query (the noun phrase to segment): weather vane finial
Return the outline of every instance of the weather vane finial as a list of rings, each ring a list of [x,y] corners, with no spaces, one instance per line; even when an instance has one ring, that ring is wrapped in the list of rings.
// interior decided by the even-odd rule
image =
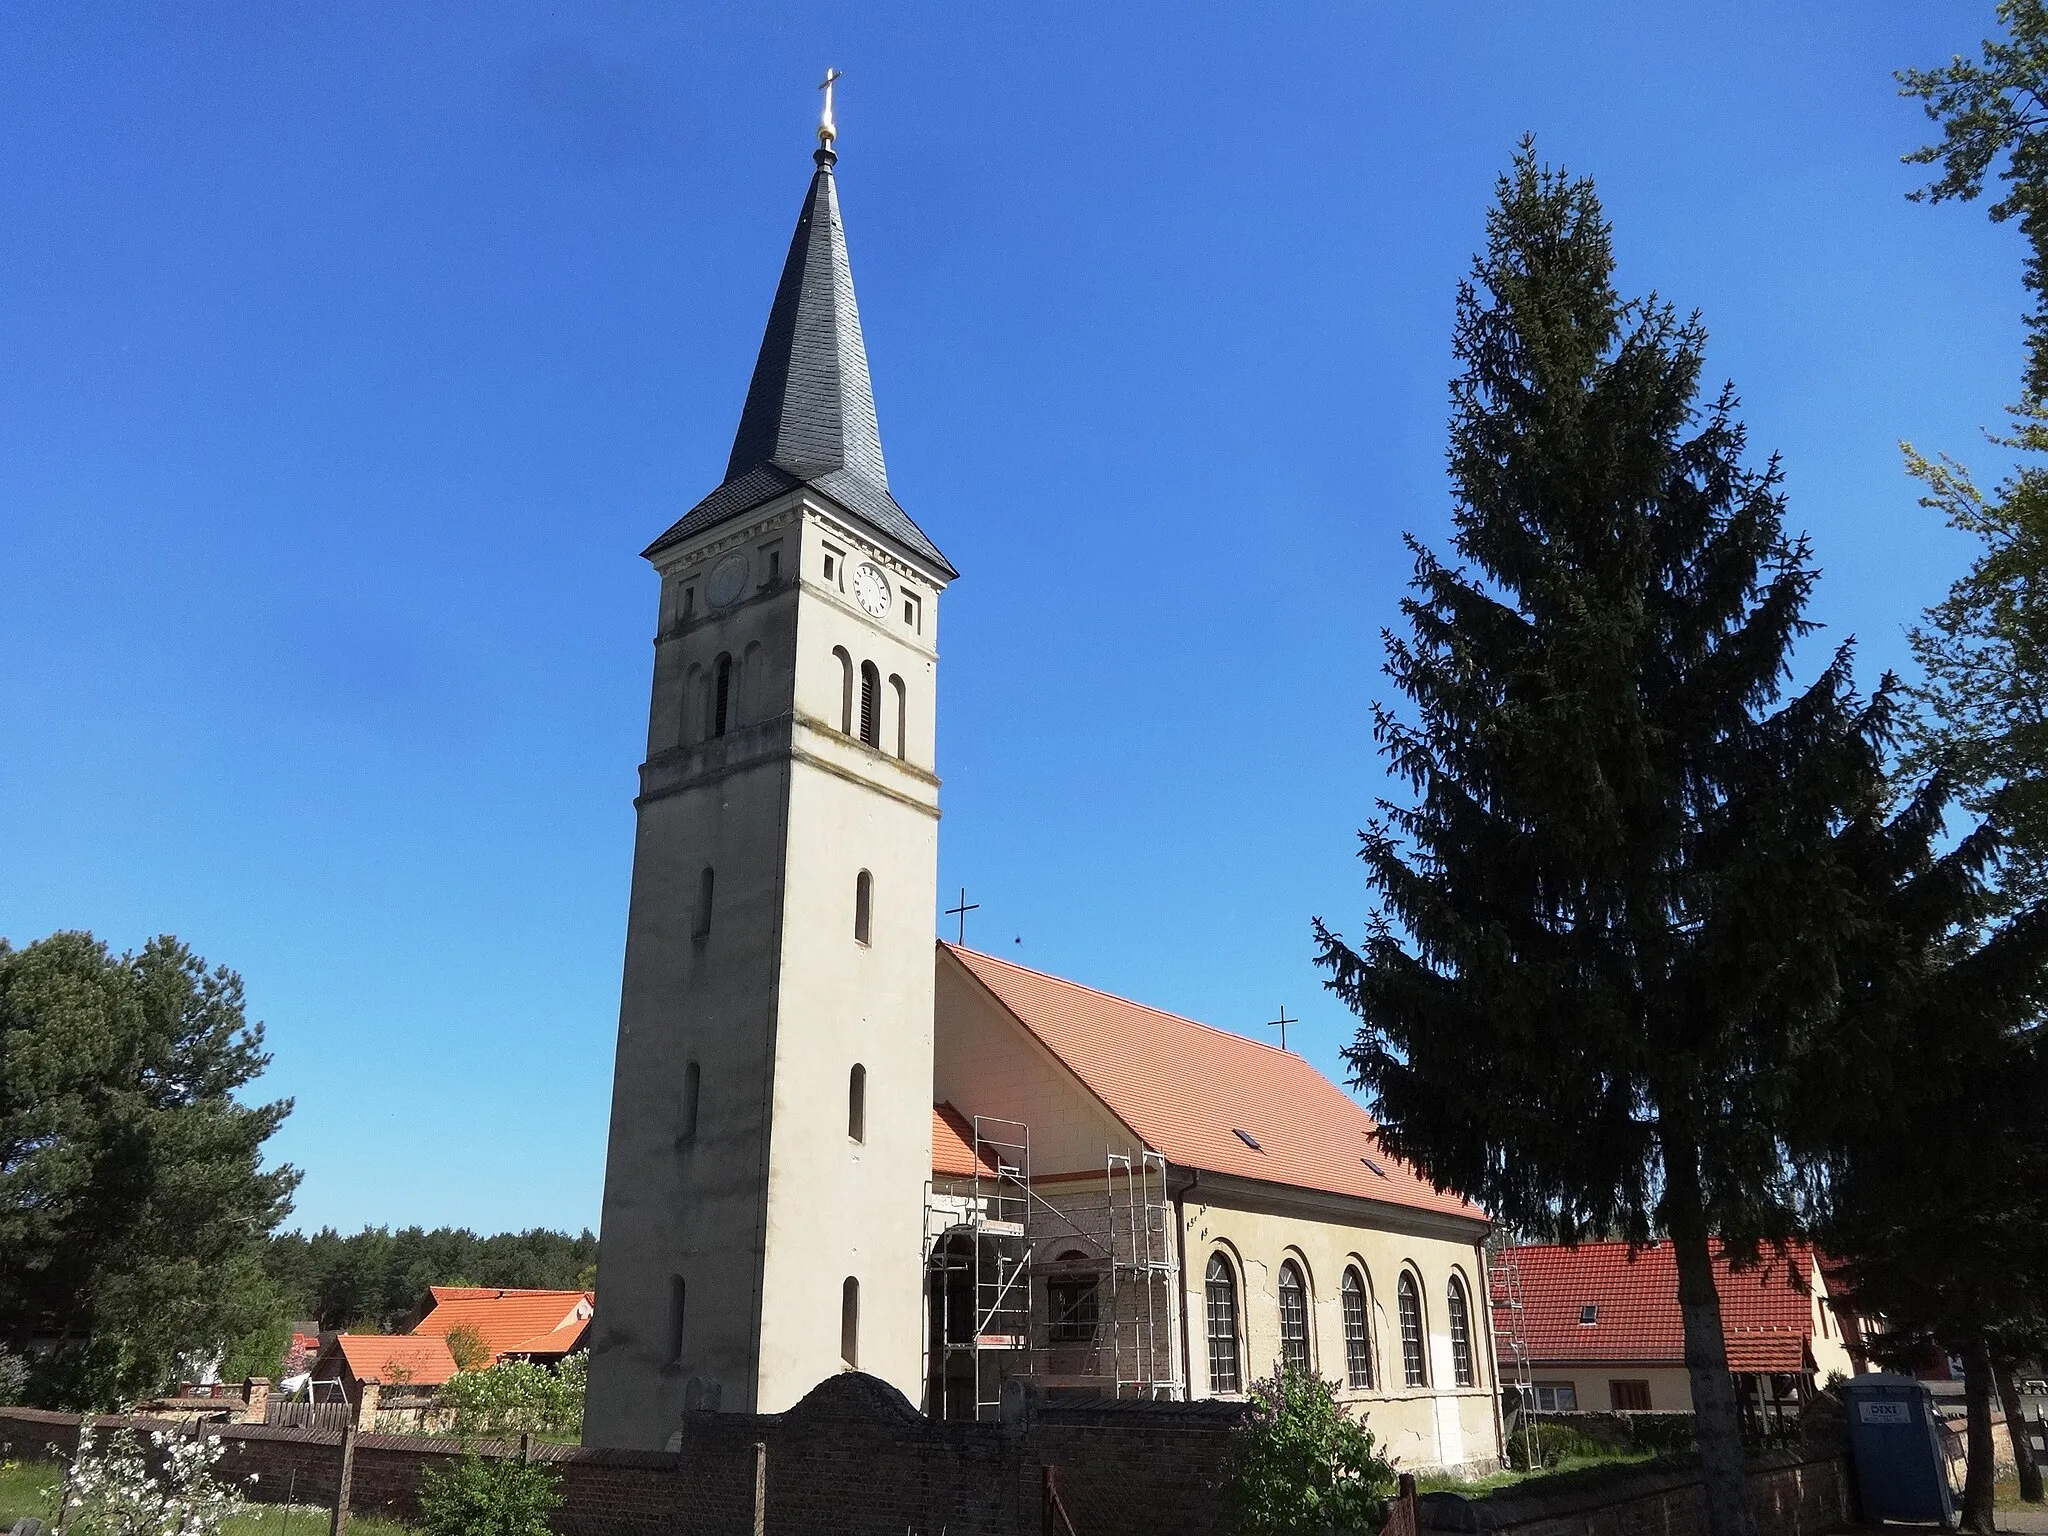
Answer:
[[[837,158],[834,146],[837,134],[834,112],[834,85],[844,74],[829,66],[820,87],[823,94],[823,102],[818,130],[819,146],[816,157],[821,164],[829,164]]]

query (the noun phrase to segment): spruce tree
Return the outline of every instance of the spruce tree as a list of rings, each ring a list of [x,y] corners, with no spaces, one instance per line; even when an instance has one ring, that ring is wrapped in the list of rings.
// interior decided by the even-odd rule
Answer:
[[[1739,1259],[1792,1232],[1797,1213],[1787,1145],[1813,1040],[1835,1013],[1837,952],[1862,919],[1861,872],[1840,841],[1882,822],[1888,689],[1859,700],[1844,647],[1804,689],[1785,691],[1814,575],[1804,541],[1787,536],[1778,466],[1749,467],[1731,388],[1702,400],[1703,326],[1655,299],[1625,300],[1615,290],[1611,233],[1591,182],[1539,167],[1526,139],[1489,215],[1487,247],[1458,294],[1450,451],[1455,564],[1410,539],[1416,565],[1405,636],[1387,634],[1388,672],[1410,707],[1376,709],[1377,739],[1409,802],[1383,801],[1361,844],[1378,910],[1357,948],[1317,921],[1321,965],[1362,1024],[1346,1055],[1394,1150],[1516,1231],[1672,1240],[1713,1536],[1751,1536],[1738,1415],[1711,1262],[1716,1237]]]

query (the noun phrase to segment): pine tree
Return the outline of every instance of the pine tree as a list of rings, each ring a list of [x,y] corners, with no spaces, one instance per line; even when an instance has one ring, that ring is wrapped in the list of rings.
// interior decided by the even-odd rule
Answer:
[[[1672,1239],[1713,1536],[1754,1532],[1710,1254],[1716,1236],[1739,1258],[1793,1230],[1796,1194],[1784,1136],[1796,1117],[1809,1044],[1834,1013],[1837,951],[1860,922],[1859,870],[1838,843],[1882,821],[1889,684],[1870,702],[1856,697],[1846,647],[1800,692],[1784,692],[1814,574],[1804,542],[1786,535],[1778,465],[1747,468],[1732,389],[1701,401],[1704,329],[1657,300],[1624,300],[1614,288],[1611,232],[1591,182],[1540,168],[1526,139],[1489,215],[1487,247],[1458,295],[1451,444],[1456,566],[1416,543],[1408,637],[1387,634],[1388,672],[1413,709],[1376,709],[1377,738],[1412,803],[1383,802],[1361,845],[1379,908],[1359,948],[1316,923],[1328,983],[1362,1019],[1347,1057],[1395,1150],[1517,1231]]]

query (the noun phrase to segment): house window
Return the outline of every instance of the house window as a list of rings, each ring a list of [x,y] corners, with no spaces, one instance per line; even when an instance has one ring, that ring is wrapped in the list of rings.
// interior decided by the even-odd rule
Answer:
[[[842,1360],[848,1369],[856,1369],[858,1364],[859,1298],[859,1283],[857,1278],[848,1276],[842,1286],[841,1349]]]
[[[721,653],[715,664],[714,698],[712,727],[709,734],[714,737],[722,737],[726,734],[731,701],[733,663],[729,653]]]
[[[842,553],[826,545],[823,560],[823,574],[825,583],[837,589],[843,589],[843,577],[844,557]]]
[[[1397,1298],[1405,1384],[1409,1387],[1422,1387],[1428,1385],[1420,1294],[1413,1274],[1405,1271],[1401,1274],[1397,1287]]]
[[[1049,1342],[1056,1344],[1093,1342],[1098,1322],[1096,1275],[1069,1275],[1054,1276],[1047,1283]],[[1088,1257],[1085,1253],[1075,1250],[1060,1255],[1060,1262],[1084,1262]]]
[[[1219,1253],[1212,1255],[1207,1267],[1205,1280],[1207,1335],[1210,1388],[1212,1392],[1235,1393],[1241,1390],[1238,1348],[1237,1296],[1233,1268],[1225,1255]]]
[[[711,931],[712,922],[714,887],[714,870],[708,866],[701,871],[697,905],[692,934],[693,939],[701,941],[708,938]]]
[[[920,607],[916,597],[906,594],[903,599],[903,622],[915,632],[920,631]]]
[[[907,693],[906,686],[900,676],[892,674],[889,680],[894,698],[896,724],[895,741],[895,755],[900,759],[907,757]]]
[[[1306,1288],[1302,1271],[1291,1258],[1280,1266],[1278,1286],[1282,1361],[1287,1370],[1306,1373],[1310,1368],[1307,1320]]]
[[[1650,1389],[1648,1380],[1610,1380],[1610,1394],[1611,1408],[1618,1412],[1645,1412],[1651,1409]]]
[[[672,1274],[670,1282],[667,1358],[671,1364],[680,1362],[683,1350],[686,1288],[684,1277]]]
[[[682,597],[680,616],[682,620],[687,622],[694,616],[694,585],[684,587]]]
[[[862,869],[857,876],[854,924],[854,935],[856,942],[864,946],[869,945],[871,941],[872,902],[873,880],[870,872]]]
[[[1579,1320],[1582,1326],[1589,1326],[1596,1325],[1598,1321],[1598,1304],[1587,1304],[1582,1307]]]
[[[1345,1269],[1341,1289],[1346,1357],[1347,1385],[1354,1389],[1370,1389],[1373,1385],[1370,1345],[1367,1330],[1367,1308],[1365,1284],[1360,1271],[1354,1267]]]
[[[880,747],[880,680],[878,671],[872,662],[864,662],[861,667],[860,702],[860,740],[869,747]]]
[[[763,588],[771,587],[779,581],[780,544],[771,544],[762,550],[766,557],[765,564],[765,574],[759,585]]]
[[[697,1133],[701,1075],[701,1065],[694,1060],[687,1063],[684,1074],[680,1108],[680,1127],[678,1137],[680,1144],[693,1141]]]
[[[1475,1384],[1466,1292],[1461,1277],[1452,1276],[1447,1293],[1447,1317],[1451,1343],[1455,1386],[1470,1387]]]
[[[1538,1382],[1533,1384],[1533,1392],[1538,1412],[1576,1412],[1577,1408],[1575,1385],[1571,1382]]]
[[[848,1135],[851,1141],[860,1143],[864,1141],[865,1067],[856,1063],[850,1070],[848,1097]]]

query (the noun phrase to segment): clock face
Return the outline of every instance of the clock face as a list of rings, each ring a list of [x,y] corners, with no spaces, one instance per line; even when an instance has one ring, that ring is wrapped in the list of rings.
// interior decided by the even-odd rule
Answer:
[[[727,555],[714,566],[707,584],[707,599],[714,608],[723,608],[737,601],[744,591],[749,573],[748,561],[743,553],[735,552]]]
[[[887,614],[890,596],[888,583],[884,575],[874,565],[863,562],[853,573],[852,585],[853,595],[864,610],[874,617],[879,618]]]

